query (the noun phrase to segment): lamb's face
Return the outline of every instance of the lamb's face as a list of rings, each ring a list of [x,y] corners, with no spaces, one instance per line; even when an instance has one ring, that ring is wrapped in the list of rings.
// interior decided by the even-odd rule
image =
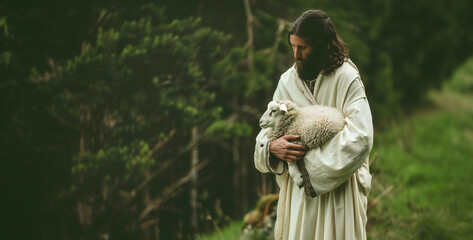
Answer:
[[[261,118],[259,123],[260,127],[264,129],[267,128],[274,128],[275,125],[277,121],[279,121],[284,114],[286,111],[287,113],[287,107],[283,104],[273,101],[271,101],[268,105],[266,112],[265,112]]]

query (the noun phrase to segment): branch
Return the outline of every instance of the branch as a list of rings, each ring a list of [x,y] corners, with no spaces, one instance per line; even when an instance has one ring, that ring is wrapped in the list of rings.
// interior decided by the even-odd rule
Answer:
[[[281,39],[281,34],[285,27],[286,23],[284,20],[280,19],[278,19],[278,28],[276,34],[276,38],[270,53],[270,61],[273,62],[274,62],[277,51],[279,44],[279,43]]]
[[[369,209],[370,209],[377,204],[378,201],[386,195],[393,189],[393,185],[390,186],[386,189],[371,202],[368,208]]]
[[[254,20],[254,16],[252,15],[249,0],[243,0],[247,19],[247,31],[248,39],[247,43],[248,53],[248,65],[251,73],[254,69],[253,52],[253,33],[252,24]]]
[[[241,111],[249,114],[259,119],[262,115],[264,112],[265,111],[261,111],[256,108],[246,105],[244,105],[241,109]]]
[[[157,142],[157,144],[153,147],[148,155],[148,158],[151,158],[152,155],[166,144],[175,134],[175,129],[172,129],[168,135],[162,140]]]
[[[184,184],[190,181],[196,176],[197,172],[203,168],[208,162],[208,160],[205,160],[201,162],[196,166],[195,170],[196,171],[190,170],[188,174],[180,179],[176,182],[168,187],[162,192],[161,196],[157,198],[140,213],[139,219],[142,220],[153,210],[158,209],[161,203],[165,201],[169,198],[175,195],[176,195],[176,190]]]
[[[67,121],[63,118],[53,110],[50,108],[46,107],[46,111],[52,115],[59,123],[67,127],[70,127],[78,131],[80,131],[80,126],[71,123],[65,122]]]
[[[89,29],[88,34],[92,34],[100,25],[106,18],[109,18],[109,14],[108,13],[105,9],[101,11],[99,16],[97,20],[94,25],[95,26],[93,26]]]
[[[195,145],[200,141],[205,138],[207,138],[207,135],[202,135],[194,141],[189,142],[189,143],[174,156],[174,158],[169,159],[163,163],[161,163],[160,168],[156,170],[151,173],[140,183],[133,189],[129,192],[128,193],[122,192],[123,197],[124,196],[128,196],[132,197],[128,199],[124,204],[125,205],[130,201],[133,199],[131,198],[136,196],[138,192],[142,191],[155,177],[159,176],[161,172],[165,170],[173,163],[175,158],[176,159],[180,157],[180,156],[188,151]]]
[[[49,67],[50,65],[51,71],[52,72],[45,72],[44,75],[34,77],[30,80],[34,83],[39,83],[46,82],[52,78],[54,78],[56,77],[56,73],[57,67],[53,59],[48,57],[47,60]]]
[[[378,157],[377,158],[377,153],[376,151],[370,159],[369,166],[370,168],[372,164],[376,161]]]

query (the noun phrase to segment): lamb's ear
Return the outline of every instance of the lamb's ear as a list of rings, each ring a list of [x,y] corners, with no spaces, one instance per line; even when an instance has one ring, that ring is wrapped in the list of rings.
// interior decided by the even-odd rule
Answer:
[[[280,107],[280,111],[282,111],[286,113],[288,112],[287,106],[285,104],[281,104]]]

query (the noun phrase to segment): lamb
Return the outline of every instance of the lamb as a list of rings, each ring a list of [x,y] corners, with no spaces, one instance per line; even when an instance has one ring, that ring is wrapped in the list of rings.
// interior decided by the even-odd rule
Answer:
[[[340,131],[344,128],[345,122],[343,114],[336,108],[318,105],[311,106],[307,107],[299,108],[291,101],[271,101],[266,111],[261,118],[259,124],[262,129],[271,128],[268,137],[270,141],[274,140],[284,135],[297,135],[301,137],[292,143],[303,145],[310,149],[319,147],[330,140]],[[304,183],[303,176],[295,162],[288,162],[289,174],[301,189]]]

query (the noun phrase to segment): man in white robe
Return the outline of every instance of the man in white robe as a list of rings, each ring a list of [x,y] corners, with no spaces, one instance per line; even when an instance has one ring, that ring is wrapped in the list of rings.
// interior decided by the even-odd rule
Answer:
[[[276,180],[280,189],[275,230],[275,239],[323,239],[327,240],[340,239],[366,239],[367,207],[367,197],[371,187],[371,178],[368,159],[373,142],[373,131],[371,114],[364,88],[357,68],[347,57],[347,49],[336,33],[330,18],[324,12],[317,10],[308,10],[296,20],[289,34],[289,41],[293,48],[296,64],[282,75],[272,100],[291,100],[298,106],[323,105],[337,108],[345,115],[346,126],[332,140],[319,148],[308,150],[304,147],[289,142],[298,136],[284,136],[271,142],[267,137],[269,129],[263,129],[256,138],[255,155],[254,159],[256,168],[263,173],[271,172],[276,174]],[[288,174],[285,161],[297,161],[298,165],[304,167],[304,171],[310,181],[305,183],[301,190]],[[333,59],[339,57],[338,61]]]

